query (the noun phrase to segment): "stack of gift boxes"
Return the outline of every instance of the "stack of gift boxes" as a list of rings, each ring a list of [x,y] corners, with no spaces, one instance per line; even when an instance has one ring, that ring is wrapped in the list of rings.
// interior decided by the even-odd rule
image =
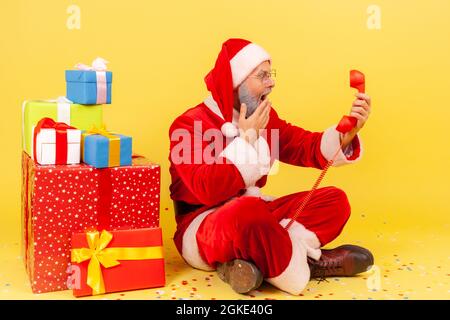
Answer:
[[[78,296],[164,286],[165,280],[161,230],[159,224],[160,167],[141,156],[132,155],[132,137],[106,131],[103,121],[103,106],[111,103],[112,72],[106,70],[106,61],[98,57],[91,66],[77,65],[75,70],[66,70],[67,96],[52,100],[23,102],[22,200],[23,256],[34,293],[73,289],[74,296]]]

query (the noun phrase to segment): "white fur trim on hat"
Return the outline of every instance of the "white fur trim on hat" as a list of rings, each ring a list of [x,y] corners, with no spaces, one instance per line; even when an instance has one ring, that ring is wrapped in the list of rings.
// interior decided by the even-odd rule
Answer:
[[[258,65],[265,61],[271,61],[270,55],[261,47],[258,44],[250,43],[239,51],[230,61],[231,68],[233,81],[233,88],[237,88],[248,76]]]
[[[224,136],[229,138],[233,138],[239,135],[239,133],[238,129],[235,125],[230,122],[225,122],[221,127],[221,131]]]

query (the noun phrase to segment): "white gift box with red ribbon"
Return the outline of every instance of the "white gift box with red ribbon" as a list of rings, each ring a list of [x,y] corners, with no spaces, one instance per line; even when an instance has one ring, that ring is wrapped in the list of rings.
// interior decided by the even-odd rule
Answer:
[[[80,163],[81,131],[63,123],[54,122],[51,118],[43,118],[33,129],[33,157],[36,162],[41,165],[64,164],[76,164]]]

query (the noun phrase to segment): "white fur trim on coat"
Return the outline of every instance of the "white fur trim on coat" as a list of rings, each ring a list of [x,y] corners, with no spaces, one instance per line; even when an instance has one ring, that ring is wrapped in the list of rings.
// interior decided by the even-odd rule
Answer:
[[[260,188],[256,186],[251,186],[247,188],[245,193],[241,196],[249,196],[256,197],[260,198],[265,201],[272,201],[276,199],[276,197],[269,195],[263,195]]]
[[[208,215],[217,209],[215,207],[204,212],[199,215],[193,220],[185,231],[183,235],[182,244],[182,255],[186,262],[193,267],[201,270],[210,271],[214,269],[206,263],[200,255],[197,242],[196,235],[200,225],[207,215]]]
[[[259,137],[253,146],[242,138],[236,137],[232,142],[228,144],[226,148],[221,152],[219,156],[226,158],[232,162],[238,169],[242,177],[247,188],[254,185],[261,177],[268,174],[270,170],[270,150],[266,140],[262,137]]]
[[[220,156],[227,158],[237,167],[247,187],[253,186],[263,175],[267,175],[269,173],[271,165],[270,149],[265,139],[261,136],[258,138],[253,146],[238,136],[239,132],[237,125],[239,114],[238,110],[233,110],[233,116],[232,123],[226,122],[222,125],[221,130],[226,137],[235,138],[221,153]],[[210,94],[204,101],[205,105],[215,114],[222,119],[224,118],[217,103]]]
[[[331,160],[340,146],[340,133],[336,129],[336,125],[325,130],[322,137],[321,142],[320,149],[323,155],[327,160]],[[360,151],[359,155],[356,159],[352,160],[348,160],[347,156],[348,157],[353,155],[352,143],[350,143],[344,151],[340,150],[336,159],[333,164],[335,167],[356,162],[361,159],[363,149],[362,148],[361,140],[357,134],[354,139],[358,139],[360,144]]]
[[[292,255],[289,263],[285,270],[279,275],[275,277],[264,279],[269,283],[282,290],[294,295],[298,295],[303,291],[310,279],[310,271],[307,259],[307,255],[317,260],[320,259],[321,252],[320,249],[320,243],[316,235],[312,232],[308,230],[298,222],[295,221],[288,230],[292,245]],[[279,223],[284,226],[291,220],[289,219],[284,219]]]
[[[211,111],[223,120],[225,120],[221,111],[217,103],[212,96],[213,95],[210,95],[206,97],[203,102]]]
[[[237,125],[237,120],[234,119],[234,113],[232,122],[234,123],[229,122],[225,122],[221,127],[221,131],[224,136],[229,138],[233,138],[239,135],[239,131]],[[224,120],[224,117],[217,103],[210,94],[206,99],[205,97],[204,103],[211,111],[223,120]],[[235,110],[233,109],[233,111],[237,111]]]
[[[250,43],[240,50],[230,61],[230,65],[232,73],[233,83],[233,88],[237,88],[248,76],[258,65],[265,61],[271,61],[270,55],[261,47],[254,43]]]

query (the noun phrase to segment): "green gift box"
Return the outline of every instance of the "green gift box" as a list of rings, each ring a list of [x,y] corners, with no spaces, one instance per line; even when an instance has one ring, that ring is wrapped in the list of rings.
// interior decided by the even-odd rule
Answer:
[[[22,136],[23,148],[32,158],[33,152],[33,129],[40,120],[45,117],[51,118],[57,122],[63,122],[76,128],[82,130],[89,130],[94,126],[101,127],[103,123],[103,110],[101,105],[86,105],[74,104],[63,97],[61,97],[55,100],[31,100],[23,102],[22,110],[23,114],[22,125]]]

